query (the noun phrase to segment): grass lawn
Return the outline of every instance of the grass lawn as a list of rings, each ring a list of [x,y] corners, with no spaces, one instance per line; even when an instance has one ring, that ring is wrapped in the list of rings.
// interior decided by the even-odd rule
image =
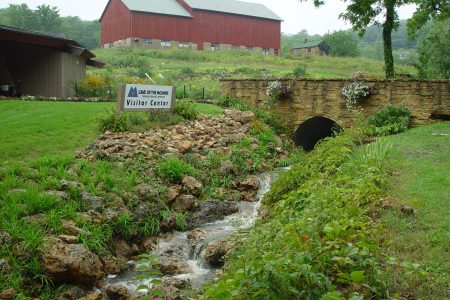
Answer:
[[[390,256],[396,258],[398,264],[392,264],[385,275],[392,294],[399,293],[408,299],[449,299],[450,295],[450,177],[450,121],[412,129],[406,133],[386,138],[394,146],[388,162],[393,174],[391,179],[392,185],[390,196],[415,209],[416,213],[411,216],[404,215],[398,210],[390,210],[381,219],[387,233],[386,238],[391,241],[385,252]]]
[[[71,155],[76,151],[85,147],[93,141],[99,134],[95,117],[102,114],[107,109],[115,106],[111,103],[85,103],[51,102],[0,101],[0,151],[0,164],[9,161],[19,161],[31,159],[43,156],[62,155]],[[207,104],[196,103],[196,108],[201,114],[214,115],[220,114],[223,110],[218,106]]]
[[[72,154],[77,150],[83,148],[93,141],[99,133],[96,127],[95,117],[101,113],[107,108],[111,107],[112,103],[88,103],[48,102],[4,101],[0,101],[0,138],[2,142],[0,145],[0,162],[13,161],[21,161],[43,156],[59,154]]]

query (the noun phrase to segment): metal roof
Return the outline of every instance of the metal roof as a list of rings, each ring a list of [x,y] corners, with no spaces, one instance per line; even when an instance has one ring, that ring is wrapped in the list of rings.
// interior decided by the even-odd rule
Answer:
[[[324,41],[320,40],[318,41],[312,41],[304,43],[294,45],[292,48],[293,49],[299,49],[306,48],[317,47],[324,43],[323,47],[324,46],[326,46],[326,42],[325,44]]]
[[[234,14],[241,15],[274,20],[281,21],[283,20],[272,11],[262,4],[252,3],[234,0],[184,0],[191,8],[201,10],[213,11]]]
[[[143,12],[159,14],[168,15],[187,17],[192,17],[192,15],[185,9],[175,0],[121,0],[128,8],[131,11]]]

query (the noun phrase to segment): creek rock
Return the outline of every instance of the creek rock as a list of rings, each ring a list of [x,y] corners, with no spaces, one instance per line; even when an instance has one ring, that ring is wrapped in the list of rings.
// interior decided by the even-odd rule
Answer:
[[[44,238],[43,245],[42,268],[45,274],[51,278],[54,282],[61,283],[68,283],[79,284],[89,286],[93,286],[96,282],[104,277],[103,265],[98,257],[87,249],[81,244],[68,244],[55,237]]]
[[[77,213],[77,218],[87,222],[91,222],[95,224],[101,224],[105,221],[105,217],[100,213],[94,210],[89,210],[89,211],[81,213]]]
[[[83,184],[79,182],[75,181],[63,180],[60,181],[62,188],[68,191],[72,189],[77,189],[84,190],[85,188]]]
[[[0,260],[0,274],[6,277],[7,276],[10,274],[11,270],[12,270],[10,265],[7,259],[3,258],[1,259]]]
[[[170,216],[160,222],[160,228],[162,232],[168,232],[173,230],[176,229],[176,218],[174,215],[170,215]]]
[[[59,234],[58,238],[65,242],[69,244],[77,244],[78,242],[78,238],[76,236],[68,235],[62,235],[64,234],[60,235]]]
[[[224,113],[225,115],[230,117],[233,121],[238,122],[243,125],[244,124],[250,123],[255,117],[255,115],[253,112],[249,111],[228,110],[225,110]]]
[[[135,190],[140,200],[145,201],[149,201],[154,200],[154,199],[159,197],[159,192],[156,188],[151,185],[143,183],[141,183],[135,187]]]
[[[141,242],[140,247],[141,252],[146,252],[153,251],[156,247],[158,243],[159,238],[154,236],[149,236],[151,237],[144,237]]]
[[[166,275],[171,275],[184,274],[192,272],[191,268],[190,267],[187,262],[186,262],[180,257],[174,255],[170,256],[169,256],[163,255],[165,256],[160,256],[159,259],[160,265],[158,266],[161,272]]]
[[[113,246],[115,250],[116,256],[126,258],[126,259],[132,256],[133,254],[132,248],[131,247],[127,242],[123,241],[115,241],[113,244]]]
[[[29,216],[26,216],[21,219],[22,220],[26,223],[31,224],[33,223],[38,224],[43,224],[45,221],[46,216],[44,214],[40,213],[38,214],[33,215]]]
[[[225,255],[229,252],[230,248],[229,244],[225,241],[224,241],[217,240],[212,242],[208,245],[204,251],[203,255],[203,259],[212,267],[218,268],[219,267],[223,266],[224,262],[223,259]]]
[[[203,224],[223,219],[226,216],[230,215],[239,211],[239,209],[236,203],[231,201],[211,200],[200,202],[195,212],[186,218],[188,226],[188,229],[193,229]]]
[[[68,193],[64,191],[55,191],[51,190],[46,192],[47,195],[55,197],[61,200],[69,200],[70,197]]]
[[[193,143],[189,141],[183,141],[178,143],[177,148],[178,152],[184,154],[190,151],[193,147]]]
[[[4,246],[8,246],[11,245],[12,238],[7,232],[1,231],[0,232],[0,247]]]
[[[78,286],[71,286],[63,292],[60,298],[60,300],[77,300],[81,299],[87,295],[85,294],[87,294],[85,290]]]
[[[99,257],[103,265],[103,269],[105,273],[105,274],[109,275],[112,274],[118,274],[121,272],[121,268],[118,259],[114,256],[110,254],[108,254]]]
[[[127,287],[122,285],[109,285],[106,289],[106,293],[110,300],[128,300],[130,297],[130,293]]]
[[[195,196],[182,194],[183,195],[178,196],[175,200],[171,205],[174,210],[178,212],[182,212],[191,211],[195,206],[195,202],[196,198],[194,197]]]
[[[78,227],[76,225],[75,221],[69,220],[61,220],[61,221],[60,225],[63,231],[66,235],[76,236],[81,233],[82,230]]]
[[[102,293],[97,291],[97,292],[88,293],[87,295],[83,297],[78,299],[79,300],[100,300],[104,299],[104,297]]]
[[[190,193],[195,196],[199,196],[203,188],[203,187],[202,183],[193,177],[189,176],[184,176],[182,182],[184,189]]]
[[[260,186],[259,179],[257,176],[248,176],[245,180],[239,183],[239,190],[243,191],[247,191],[250,190],[254,191],[258,190]]]
[[[228,175],[234,173],[235,173],[235,168],[233,164],[230,160],[224,160],[226,161],[221,161],[220,165],[218,170],[219,174],[224,175]]]
[[[96,209],[100,208],[102,206],[103,202],[102,198],[95,196],[86,191],[84,191],[81,193],[81,197],[82,201],[86,202],[91,208]]]
[[[0,294],[0,299],[5,300],[11,300],[15,297],[16,293],[17,293],[15,289],[11,288],[9,289],[3,290]]]
[[[165,200],[167,204],[171,204],[178,196],[182,194],[183,188],[182,186],[178,185],[168,188],[166,198]]]

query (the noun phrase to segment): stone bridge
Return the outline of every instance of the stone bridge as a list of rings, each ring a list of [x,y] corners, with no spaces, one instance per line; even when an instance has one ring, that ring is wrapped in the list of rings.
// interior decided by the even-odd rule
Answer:
[[[266,90],[268,83],[274,80],[258,80],[250,79],[237,80],[221,80],[221,95],[228,95],[236,97],[253,107],[258,107],[266,109],[274,109],[280,117],[283,124],[295,130],[294,141],[306,149],[312,149],[317,141],[332,134],[333,126],[348,127],[352,125],[352,112],[346,108],[346,101],[340,90],[355,80],[329,79],[318,80],[308,79],[288,80],[280,78],[280,81],[291,86],[292,96],[283,100],[273,100],[266,96]],[[366,117],[390,103],[406,106],[411,112],[412,116],[411,124],[415,126],[450,119],[450,81],[446,80],[423,81],[419,80],[387,80],[357,79],[372,88],[371,96],[362,100],[360,104]]]

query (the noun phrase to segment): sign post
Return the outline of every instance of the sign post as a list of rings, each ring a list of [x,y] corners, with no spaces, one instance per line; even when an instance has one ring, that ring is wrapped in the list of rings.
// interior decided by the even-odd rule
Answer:
[[[137,112],[145,111],[172,110],[175,104],[176,91],[175,87],[169,86],[143,85],[133,84],[126,84],[119,87],[117,106],[117,115],[119,115],[122,111]]]

